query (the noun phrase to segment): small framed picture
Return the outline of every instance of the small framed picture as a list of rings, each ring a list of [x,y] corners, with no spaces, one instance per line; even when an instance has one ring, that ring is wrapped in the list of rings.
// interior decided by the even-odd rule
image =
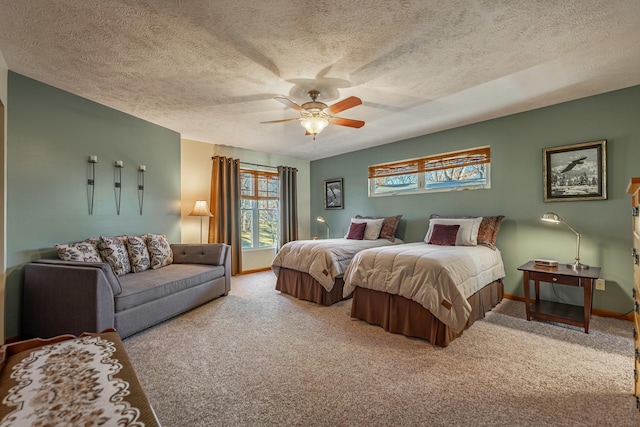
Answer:
[[[563,201],[607,200],[606,171],[606,140],[596,141],[562,146],[543,149],[544,202]]]
[[[343,178],[335,178],[337,179],[325,180],[324,183],[324,204],[325,209],[344,209],[343,196]]]

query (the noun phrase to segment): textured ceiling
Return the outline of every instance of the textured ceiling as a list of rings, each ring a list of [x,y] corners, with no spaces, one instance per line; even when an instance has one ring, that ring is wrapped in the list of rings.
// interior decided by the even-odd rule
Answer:
[[[636,0],[396,0],[236,1],[185,0],[95,1],[77,0],[0,0],[0,49],[10,70],[182,133],[183,138],[314,160],[626,87],[640,84],[640,1]],[[331,125],[313,141],[298,123],[262,124],[258,122],[295,117],[299,114],[272,99],[281,94],[299,103],[308,101],[306,93],[311,89],[321,90],[320,101],[331,104],[352,95],[360,97],[364,103],[337,115],[367,122],[361,130]]]

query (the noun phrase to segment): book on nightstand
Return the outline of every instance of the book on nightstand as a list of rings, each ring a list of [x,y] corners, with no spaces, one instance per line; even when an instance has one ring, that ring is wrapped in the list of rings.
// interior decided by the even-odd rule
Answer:
[[[540,267],[545,267],[550,268],[557,267],[558,265],[558,261],[554,260],[542,259],[534,259],[534,262],[535,266]]]

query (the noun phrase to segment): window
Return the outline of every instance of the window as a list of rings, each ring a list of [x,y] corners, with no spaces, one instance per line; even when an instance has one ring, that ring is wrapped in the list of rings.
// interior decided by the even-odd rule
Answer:
[[[369,197],[402,194],[409,194],[466,189],[473,189],[490,188],[490,146],[476,148],[390,163],[369,166]]]
[[[278,179],[277,173],[242,169],[240,173],[241,177],[241,223],[242,245],[243,249],[272,247],[277,246],[279,218]]]

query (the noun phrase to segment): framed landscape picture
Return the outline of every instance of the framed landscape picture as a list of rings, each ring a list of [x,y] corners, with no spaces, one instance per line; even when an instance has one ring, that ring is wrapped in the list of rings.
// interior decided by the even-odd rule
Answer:
[[[325,180],[324,183],[324,199],[325,209],[340,209],[344,208],[343,199],[343,178],[335,178],[337,179]]]
[[[558,201],[607,200],[606,181],[606,140],[596,141],[562,146],[543,149],[544,202]]]

